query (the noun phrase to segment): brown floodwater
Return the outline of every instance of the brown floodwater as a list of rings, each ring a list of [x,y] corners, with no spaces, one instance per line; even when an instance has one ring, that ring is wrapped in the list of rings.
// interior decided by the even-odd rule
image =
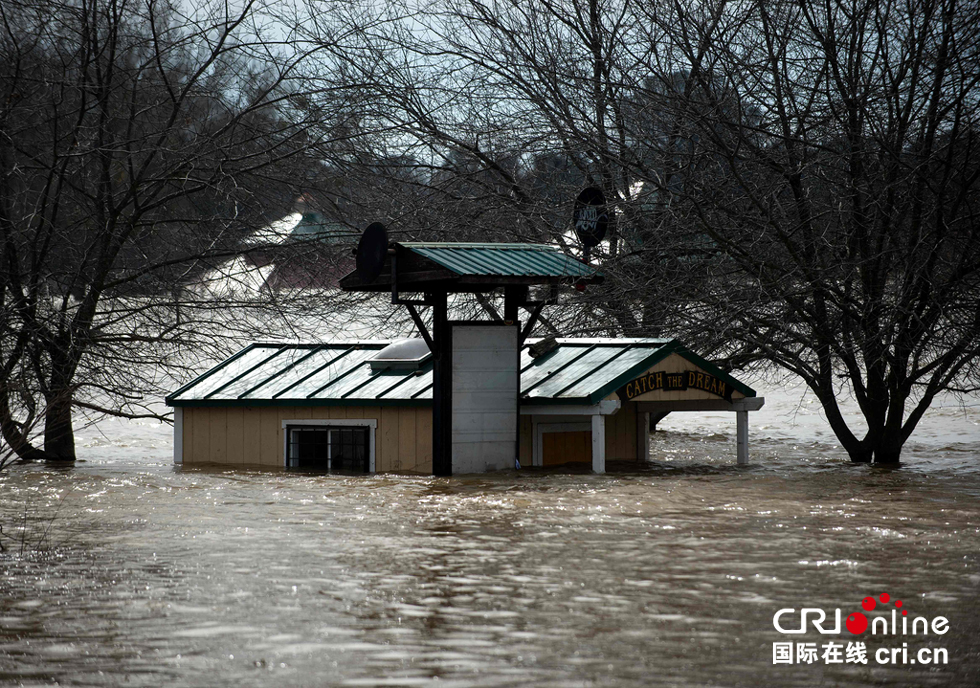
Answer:
[[[910,446],[900,469],[851,466],[802,405],[791,416],[773,415],[753,426],[753,466],[732,466],[734,423],[716,413],[654,435],[650,464],[638,470],[616,465],[608,476],[525,470],[470,477],[312,475],[270,471],[181,469],[169,465],[165,428],[87,435],[84,460],[72,468],[14,467],[0,475],[0,519],[6,551],[0,555],[0,683],[7,685],[154,686],[777,686],[979,685],[980,681],[980,456],[976,409],[949,408]],[[946,617],[949,631],[942,635],[827,634],[781,635],[772,620],[779,609],[819,608],[846,616],[860,610],[863,597],[892,595],[866,616],[873,618],[900,598],[910,617]],[[773,664],[774,642],[829,643],[866,642],[868,663]],[[921,650],[946,649],[947,664],[878,663],[876,650],[904,647],[910,660]],[[784,627],[798,626],[798,616],[786,615]]]

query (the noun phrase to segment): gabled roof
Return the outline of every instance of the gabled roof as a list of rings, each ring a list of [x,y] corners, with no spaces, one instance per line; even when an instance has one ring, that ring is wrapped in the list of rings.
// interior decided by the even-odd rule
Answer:
[[[395,265],[395,278],[403,291],[421,290],[437,288],[453,291],[480,291],[506,285],[556,284],[566,282],[601,282],[604,276],[593,268],[577,259],[564,253],[556,246],[539,244],[497,243],[396,242],[390,245],[388,255],[378,277],[369,283],[361,282],[356,271],[340,279],[341,288],[354,291],[375,291],[390,290],[392,285],[392,266]]]
[[[317,344],[253,344],[169,395],[166,400],[171,406],[326,405],[430,405],[432,396],[432,360],[426,360],[415,370],[407,370],[402,366],[384,367],[370,361],[391,341],[369,341]],[[677,354],[726,382],[746,396],[756,396],[754,391],[688,350],[675,339],[557,339],[558,346],[546,354],[533,359],[529,346],[538,340],[528,340],[520,353],[522,404],[595,404],[672,354]]]
[[[543,356],[532,360],[529,350],[531,339],[521,352],[521,387],[522,403],[558,403],[595,404],[671,355],[677,354],[729,384],[747,397],[755,397],[755,391],[692,352],[675,339],[629,338],[603,339],[569,338],[557,340],[558,348]]]

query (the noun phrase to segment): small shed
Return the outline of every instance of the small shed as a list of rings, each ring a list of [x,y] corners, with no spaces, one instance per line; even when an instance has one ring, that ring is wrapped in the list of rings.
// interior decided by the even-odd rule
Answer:
[[[246,348],[166,397],[167,404],[175,408],[175,463],[267,466],[320,470],[432,472],[432,356],[423,340],[292,344],[257,343]],[[748,462],[748,412],[762,407],[764,401],[755,391],[671,339],[571,339],[529,340],[520,348],[520,388],[515,460],[526,467],[576,463],[591,464],[593,472],[604,473],[606,461],[646,461],[649,454],[650,416],[680,411],[733,411],[737,419],[737,462]],[[487,468],[513,468],[513,462]]]

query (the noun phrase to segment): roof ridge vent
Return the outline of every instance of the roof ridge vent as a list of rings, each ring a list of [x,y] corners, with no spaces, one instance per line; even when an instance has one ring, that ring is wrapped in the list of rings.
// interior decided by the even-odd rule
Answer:
[[[372,371],[377,371],[387,369],[395,371],[418,370],[432,355],[427,345],[423,339],[415,338],[397,340],[386,346],[369,360]]]

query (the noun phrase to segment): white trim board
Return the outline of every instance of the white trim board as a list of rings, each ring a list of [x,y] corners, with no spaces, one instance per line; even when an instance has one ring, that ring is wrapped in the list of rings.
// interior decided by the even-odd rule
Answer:
[[[181,407],[174,408],[174,428],[173,459],[175,464],[183,464],[183,435],[184,431],[183,414],[184,409]]]

